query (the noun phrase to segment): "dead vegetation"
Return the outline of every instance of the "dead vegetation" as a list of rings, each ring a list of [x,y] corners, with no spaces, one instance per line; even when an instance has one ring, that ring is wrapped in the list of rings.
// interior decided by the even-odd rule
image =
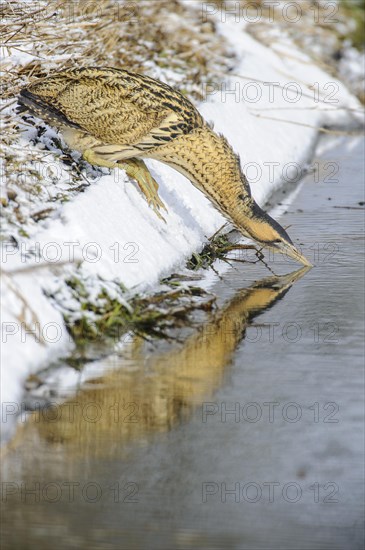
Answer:
[[[342,65],[346,63],[346,58],[348,50],[351,45],[363,52],[365,37],[365,0],[341,0],[337,2],[324,2],[320,0],[303,0],[295,2],[279,2],[271,4],[264,0],[240,0],[241,11],[240,15],[248,22],[247,31],[258,41],[275,50],[281,42],[285,43],[287,38],[295,44],[319,66],[325,71],[337,78],[344,81],[352,92],[365,104],[365,97],[363,76],[356,80],[346,78],[346,72],[342,70]]]
[[[108,288],[102,288],[96,299],[90,299],[90,295],[83,281],[74,275],[66,281],[68,294],[71,298],[68,303],[78,302],[76,314],[73,308],[68,311],[65,307],[63,313],[67,328],[76,344],[79,348],[92,343],[102,344],[119,341],[125,333],[130,332],[145,338],[156,338],[169,339],[170,330],[191,325],[193,315],[199,310],[205,312],[211,311],[215,304],[215,296],[205,291],[194,284],[194,278],[185,281],[176,275],[162,281],[158,292],[152,295],[143,295],[124,293],[126,289],[120,288],[118,297],[111,298]],[[57,296],[49,296],[57,301]],[[63,289],[63,297],[66,295]]]
[[[179,81],[184,79],[185,91],[195,97],[200,97],[202,80],[213,70],[211,51],[215,51],[214,68],[217,64],[217,58],[221,58],[221,66],[227,68],[229,53],[225,44],[215,32],[213,23],[203,22],[199,11],[185,7],[179,0],[143,0],[136,2],[102,0],[94,3],[87,0],[25,3],[9,1],[2,5],[1,11],[3,23],[0,29],[3,38],[2,46],[8,54],[21,53],[30,56],[29,62],[14,66],[12,58],[3,63],[3,98],[13,98],[30,78],[46,76],[50,70],[93,65],[108,65],[133,71],[152,74],[158,67],[171,81],[174,77],[171,71],[175,71]]]

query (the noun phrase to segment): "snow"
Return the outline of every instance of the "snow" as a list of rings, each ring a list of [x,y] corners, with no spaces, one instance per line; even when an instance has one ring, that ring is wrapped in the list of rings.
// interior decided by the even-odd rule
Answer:
[[[150,209],[138,190],[121,169],[104,175],[84,191],[62,206],[61,217],[51,219],[31,236],[31,246],[37,246],[43,259],[40,264],[33,255],[25,259],[14,248],[3,249],[2,264],[5,275],[1,289],[2,303],[2,394],[3,412],[17,409],[22,397],[24,381],[28,376],[71,351],[72,345],[60,312],[43,293],[57,287],[66,273],[72,273],[75,262],[82,261],[81,276],[91,281],[116,281],[135,292],[149,290],[164,276],[175,270],[214,232],[226,222],[204,196],[176,171],[155,161],[146,161],[160,186],[160,195],[168,210],[165,223]],[[243,168],[250,180],[254,197],[262,205],[276,187],[282,184],[291,168],[303,169],[309,161],[318,136],[318,128],[326,125],[347,126],[355,124],[361,112],[360,104],[341,83],[311,63],[307,56],[284,39],[271,49],[259,43],[243,30],[243,26],[228,20],[218,24],[218,29],[232,45],[240,61],[233,74],[228,78],[207,85],[206,100],[198,107],[204,117],[213,122],[215,131],[224,133],[240,157]],[[4,417],[3,431],[6,437],[14,419],[12,414]],[[325,100],[333,89],[336,103],[329,103]],[[28,333],[37,326],[42,337]],[[255,93],[259,94],[258,101],[251,101]],[[27,148],[25,140],[19,144]]]

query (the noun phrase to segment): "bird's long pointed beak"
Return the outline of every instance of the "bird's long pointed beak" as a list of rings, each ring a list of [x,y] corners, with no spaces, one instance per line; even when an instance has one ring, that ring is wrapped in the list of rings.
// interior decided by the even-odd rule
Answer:
[[[313,267],[313,265],[294,245],[288,243],[280,242],[282,243],[278,243],[276,247],[278,251],[290,258],[294,260],[299,262],[305,266],[309,267]]]

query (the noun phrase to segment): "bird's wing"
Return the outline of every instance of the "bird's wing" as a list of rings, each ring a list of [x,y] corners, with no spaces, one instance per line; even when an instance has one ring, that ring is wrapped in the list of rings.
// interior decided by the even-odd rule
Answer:
[[[110,68],[104,69],[87,68],[58,73],[31,85],[23,92],[33,95],[44,110],[44,118],[46,118],[48,106],[54,120],[58,112],[60,125],[66,121],[90,134],[106,144],[132,145],[144,151],[154,148],[191,131],[204,123],[202,117],[190,102],[178,92],[169,86],[148,77]]]
[[[190,132],[194,128],[183,120],[180,114],[170,110],[163,119],[158,121],[158,124],[149,130],[148,134],[144,135],[135,146],[138,150],[145,151],[163,145],[172,140]]]

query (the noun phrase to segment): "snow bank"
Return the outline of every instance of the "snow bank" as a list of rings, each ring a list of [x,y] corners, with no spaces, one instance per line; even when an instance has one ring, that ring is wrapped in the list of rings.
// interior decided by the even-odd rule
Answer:
[[[30,375],[70,350],[72,346],[59,312],[44,295],[43,291],[52,289],[73,266],[58,267],[58,279],[53,266],[82,259],[81,275],[88,280],[118,281],[135,292],[148,289],[173,270],[202,245],[203,241],[217,230],[225,221],[204,196],[181,175],[170,168],[154,161],[147,161],[148,165],[160,186],[160,195],[168,209],[165,223],[158,219],[135,187],[120,170],[104,176],[61,208],[61,218],[49,220],[49,224],[31,237],[31,246],[37,245],[50,266],[29,270],[35,261],[30,258],[26,261],[10,247],[3,256],[3,266],[6,273],[2,287],[3,320],[2,327],[2,400],[7,412],[19,408],[24,380]],[[260,44],[244,31],[242,25],[227,20],[218,30],[230,41],[239,61],[234,74],[227,78],[207,83],[205,90],[206,99],[199,108],[207,120],[213,122],[216,131],[224,133],[241,158],[242,165],[251,183],[253,194],[262,205],[273,190],[286,179],[296,177],[310,159],[321,126],[334,124],[345,126],[355,121],[361,105],[342,84],[312,64],[306,56],[284,41],[279,42],[275,51]],[[9,418],[4,417],[5,435],[10,427]],[[328,98],[336,99],[334,103],[325,102]]]

